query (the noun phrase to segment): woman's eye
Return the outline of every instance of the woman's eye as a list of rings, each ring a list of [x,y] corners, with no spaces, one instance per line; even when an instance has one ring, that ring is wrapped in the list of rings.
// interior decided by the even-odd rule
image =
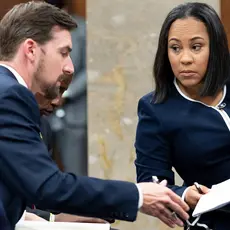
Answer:
[[[178,53],[180,50],[179,46],[172,46],[170,47],[174,52]]]
[[[192,48],[193,50],[198,51],[201,49],[201,45],[193,45]]]

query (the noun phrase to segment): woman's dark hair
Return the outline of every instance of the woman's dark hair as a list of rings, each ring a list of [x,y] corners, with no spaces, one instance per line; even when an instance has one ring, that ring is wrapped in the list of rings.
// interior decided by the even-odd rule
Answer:
[[[159,38],[158,47],[156,54],[153,70],[156,85],[155,96],[155,103],[160,103],[167,99],[173,86],[174,77],[168,57],[168,36],[170,28],[173,22],[178,19],[182,19],[192,17],[204,23],[206,27],[209,37],[210,43],[209,50],[210,48],[207,70],[204,79],[204,83],[200,93],[201,96],[215,96],[219,89],[223,88],[229,78],[229,72],[230,64],[228,44],[227,37],[222,23],[219,17],[213,8],[206,4],[202,3],[185,3],[187,4],[182,4],[174,8],[167,16],[162,26]]]

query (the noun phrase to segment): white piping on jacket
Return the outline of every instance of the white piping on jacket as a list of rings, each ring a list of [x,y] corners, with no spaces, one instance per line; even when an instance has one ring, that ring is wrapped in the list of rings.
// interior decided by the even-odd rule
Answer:
[[[190,98],[183,93],[180,89],[176,81],[176,79],[174,79],[174,84],[177,90],[180,94],[182,96],[186,99],[190,101],[196,102],[201,104],[207,107],[209,107],[217,111],[222,117],[225,123],[229,130],[230,132],[230,118],[226,112],[225,113],[224,108],[227,105],[224,103],[222,103],[226,95],[227,88],[225,84],[224,89],[223,95],[219,103],[215,106],[210,106],[206,104],[196,100]]]

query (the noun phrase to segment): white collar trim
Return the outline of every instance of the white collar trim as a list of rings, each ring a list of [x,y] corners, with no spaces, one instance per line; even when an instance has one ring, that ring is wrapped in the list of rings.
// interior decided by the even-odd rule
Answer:
[[[177,83],[176,78],[174,80],[174,84],[177,90],[181,96],[190,101],[200,103],[208,107],[217,107],[221,105],[226,95],[227,89],[226,85],[224,86],[224,90],[223,95],[219,103],[215,106],[210,106],[200,101],[196,100],[193,99],[187,96],[182,92]]]

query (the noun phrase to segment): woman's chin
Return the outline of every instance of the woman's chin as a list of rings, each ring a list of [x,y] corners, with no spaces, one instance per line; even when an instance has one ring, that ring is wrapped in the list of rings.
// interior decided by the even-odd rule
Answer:
[[[184,80],[180,81],[180,83],[183,87],[188,88],[196,88],[200,86],[200,81],[197,79],[182,79]]]

